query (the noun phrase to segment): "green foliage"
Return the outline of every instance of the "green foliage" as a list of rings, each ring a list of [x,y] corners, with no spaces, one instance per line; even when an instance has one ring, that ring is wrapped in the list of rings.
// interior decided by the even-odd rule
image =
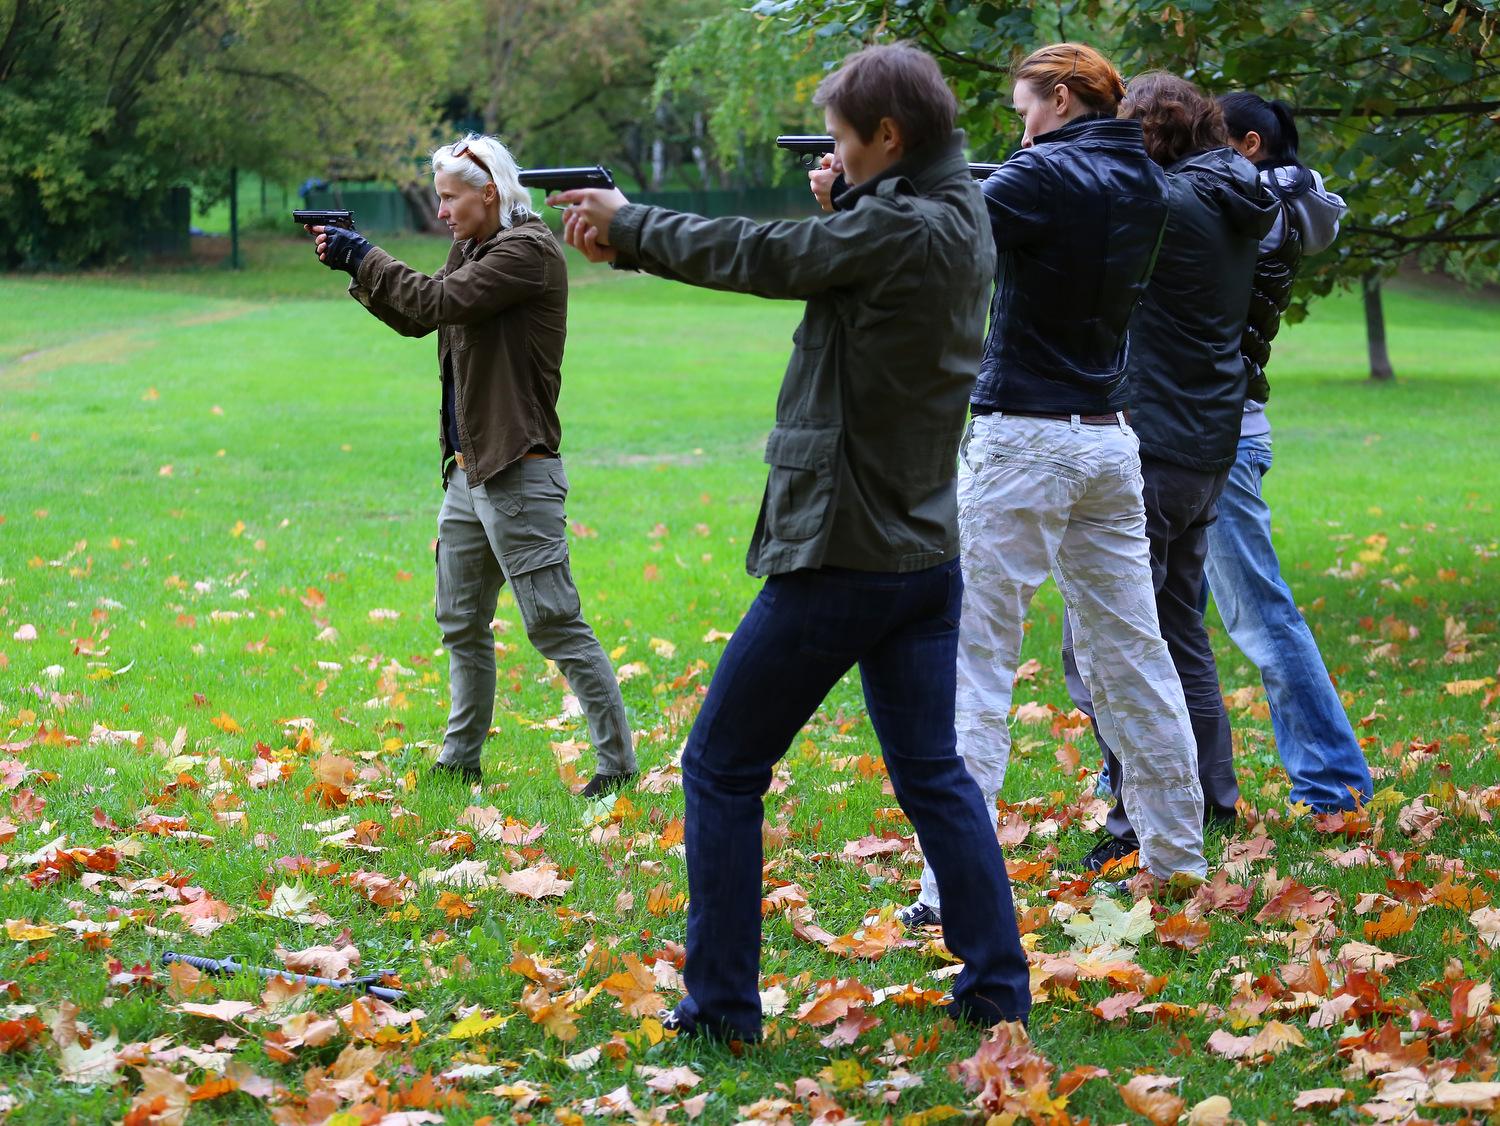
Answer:
[[[1500,197],[1500,146],[1495,143],[1500,116],[1500,4],[1493,0],[1451,0],[1445,3],[1384,0],[1356,5],[1312,5],[1290,0],[1251,5],[1214,0],[1167,3],[1120,0],[1068,0],[1040,5],[1011,0],[762,0],[752,9],[758,17],[779,19],[793,38],[818,30],[869,40],[912,39],[938,55],[958,95],[977,156],[998,156],[1017,141],[1008,114],[1011,64],[1020,54],[1045,42],[1074,38],[1094,43],[1113,57],[1126,75],[1157,67],[1183,74],[1215,94],[1243,88],[1286,100],[1299,110],[1303,159],[1324,172],[1352,206],[1342,239],[1303,273],[1307,289],[1320,293],[1371,271],[1388,271],[1410,253],[1464,276],[1483,276],[1500,265],[1500,231],[1494,218]]]
[[[455,74],[449,111],[507,142],[523,165],[592,163],[623,164],[641,184],[650,181],[651,145],[662,129],[651,94],[656,63],[675,45],[685,24],[718,7],[717,0],[490,0],[466,7],[454,29]]]
[[[817,84],[831,64],[858,43],[845,35],[824,33],[824,29],[798,35],[784,35],[779,21],[730,7],[702,21],[695,30],[659,62],[654,96],[660,101],[670,100],[679,114],[692,107],[706,114],[707,134],[721,169],[734,169],[738,179],[755,183],[776,183],[801,173],[798,165],[768,144],[779,133],[823,133],[822,115],[810,102]]]
[[[153,0],[12,0],[0,4],[0,266],[79,263],[122,255],[155,220],[167,189],[183,183],[202,186],[210,199],[224,190],[230,166],[271,176],[409,174],[410,158],[428,145],[434,115],[427,92],[444,74],[443,36],[453,0],[424,5],[395,5],[376,0],[218,0],[202,3]]]

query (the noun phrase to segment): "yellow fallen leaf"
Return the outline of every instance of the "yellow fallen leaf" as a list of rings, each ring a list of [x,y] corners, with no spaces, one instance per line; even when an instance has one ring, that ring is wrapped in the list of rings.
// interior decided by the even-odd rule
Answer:
[[[446,1038],[452,1040],[466,1040],[478,1038],[493,1030],[503,1027],[510,1019],[510,1015],[499,1015],[483,1018],[478,1012],[457,1022],[448,1032]]]
[[[28,920],[16,920],[12,919],[6,921],[6,933],[13,940],[19,942],[34,942],[46,940],[56,935],[58,928],[50,924],[33,924]]]

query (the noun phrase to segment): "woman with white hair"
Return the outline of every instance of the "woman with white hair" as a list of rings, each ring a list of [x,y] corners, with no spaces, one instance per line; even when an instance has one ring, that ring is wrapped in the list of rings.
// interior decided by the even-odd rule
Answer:
[[[561,247],[533,209],[509,152],[496,138],[471,134],[431,155],[440,218],[454,234],[445,265],[430,277],[397,260],[352,230],[312,226],[320,260],[351,275],[350,294],[402,336],[422,337],[436,329],[442,391],[440,436],[445,494],[438,521],[436,617],[450,658],[450,716],[434,773],[455,775],[467,782],[481,781],[481,748],[493,714],[496,671],[492,620],[501,586],[509,581],[529,639],[538,652],[555,661],[579,700],[598,756],[597,770],[582,793],[591,798],[626,785],[637,771],[631,736],[616,677],[601,645],[584,619],[569,565],[564,506],[568,485],[561,458],[561,428],[557,412],[566,327],[568,279]]]

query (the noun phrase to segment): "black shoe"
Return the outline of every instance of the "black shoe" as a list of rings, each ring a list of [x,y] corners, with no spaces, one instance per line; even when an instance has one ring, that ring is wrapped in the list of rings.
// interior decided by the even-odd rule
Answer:
[[[1120,860],[1138,851],[1138,845],[1106,833],[1085,856],[1080,864],[1085,871],[1098,872],[1111,862]]]
[[[591,800],[622,789],[637,777],[637,773],[633,771],[624,773],[596,773],[580,793],[580,797]]]
[[[991,1027],[1002,1022],[1019,1022],[1025,1029],[1028,1024],[1028,1015],[1009,1016],[1002,1012],[999,1007],[985,1000],[970,1000],[963,1002],[952,1000],[946,1007],[947,1014],[956,1021],[977,1027]]]
[[[439,761],[433,764],[428,772],[428,778],[432,780],[444,780],[457,778],[466,784],[479,784],[483,781],[481,767],[472,765],[460,766]]]
[[[701,1023],[683,1014],[679,1008],[658,1010],[657,1019],[665,1030],[676,1032],[680,1037],[699,1038],[730,1044],[737,1043],[748,1044],[759,1043],[763,1037],[760,1031],[748,1035],[723,1025],[718,1026]]]
[[[919,900],[897,911],[895,916],[904,926],[908,930],[915,930],[927,926],[941,926],[940,910]]]

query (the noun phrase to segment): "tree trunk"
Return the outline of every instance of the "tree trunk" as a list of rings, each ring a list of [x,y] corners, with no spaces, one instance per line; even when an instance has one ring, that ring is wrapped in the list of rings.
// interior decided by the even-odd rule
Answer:
[[[446,225],[437,218],[437,204],[429,181],[416,181],[408,184],[401,185],[399,189],[408,206],[411,217],[417,230],[431,234],[441,234],[447,231]]]
[[[1372,272],[1364,276],[1362,283],[1370,372],[1370,380],[1377,382],[1389,382],[1395,378],[1387,347],[1380,278],[1378,273]]]

